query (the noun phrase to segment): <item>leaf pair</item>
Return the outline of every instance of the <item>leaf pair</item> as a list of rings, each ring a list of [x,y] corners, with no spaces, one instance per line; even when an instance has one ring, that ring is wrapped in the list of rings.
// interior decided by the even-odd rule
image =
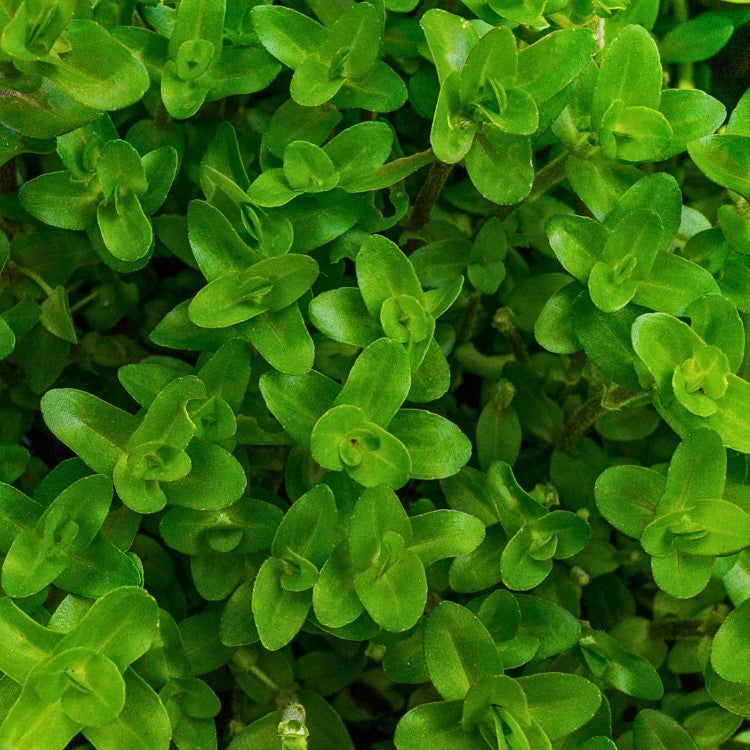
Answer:
[[[466,608],[451,602],[441,602],[431,613],[425,626],[424,657],[429,677],[445,701],[423,704],[409,711],[398,723],[394,740],[398,750],[418,750],[428,741],[438,749],[461,748],[481,750],[493,746],[551,748],[550,741],[568,735],[590,720],[599,708],[602,698],[598,689],[584,678],[570,674],[550,672],[513,679],[502,674],[502,665],[492,637],[479,619]]]
[[[347,539],[339,543],[322,569],[313,590],[313,605],[316,617],[325,626],[336,629],[353,622],[366,611],[375,623],[387,631],[402,632],[414,626],[423,613],[427,597],[427,582],[425,567],[436,561],[472,551],[484,537],[484,525],[472,515],[455,511],[437,510],[409,517],[394,492],[381,485],[365,490],[355,504],[352,514]]]
[[[139,587],[123,587],[114,590],[97,600],[73,626],[60,633],[39,625],[7,598],[0,600],[0,623],[9,636],[0,652],[0,669],[22,687],[0,727],[0,742],[10,747],[44,747],[50,750],[63,750],[79,731],[96,747],[108,747],[126,734],[143,747],[167,750],[172,734],[169,719],[157,693],[129,666],[148,650],[157,632],[158,610],[155,600]]]
[[[74,129],[95,118],[99,111],[120,109],[140,100],[148,87],[148,74],[144,65],[113,35],[97,22],[76,16],[76,2],[69,0],[21,0],[0,11],[0,49],[16,70],[18,91],[0,104],[0,120],[19,132],[37,138],[51,138]],[[44,110],[51,106],[54,116],[45,122]],[[6,75],[5,80],[9,83],[16,77]]]
[[[307,618],[313,600],[313,588],[337,541],[338,512],[333,494],[328,486],[320,483],[293,503],[279,524],[271,545],[271,555],[263,563],[254,582],[252,592],[252,610],[261,643],[269,650],[280,649],[292,640]]]
[[[384,20],[383,14],[368,2],[360,2],[349,6],[328,29],[292,8],[259,6],[252,10],[253,25],[258,38],[268,51],[282,63],[295,71],[290,86],[290,94],[293,100],[302,106],[313,107],[330,101],[339,108],[362,108],[377,112],[389,112],[399,108],[406,100],[407,94],[405,85],[397,73],[380,59]]]
[[[130,558],[108,540],[101,530],[110,508],[112,497],[112,481],[101,475],[85,476],[85,468],[77,460],[59,465],[32,499],[9,485],[0,485],[0,508],[7,525],[0,544],[6,555],[2,570],[2,588],[9,597],[29,597],[54,582],[69,591],[88,596],[99,596],[118,586],[139,583],[140,573]],[[82,474],[72,482],[69,477]]]
[[[633,324],[632,335],[633,346],[655,384],[654,405],[667,423],[681,435],[687,435],[691,430],[706,427],[716,430],[725,446],[745,452],[749,449],[747,422],[747,406],[750,402],[750,384],[735,374],[742,362],[744,349],[744,329],[736,310],[730,301],[721,295],[709,294],[692,302],[685,312],[690,324],[661,312],[639,316]]]
[[[630,162],[659,161],[682,151],[690,141],[713,131],[723,120],[725,113],[720,103],[701,91],[674,89],[662,92],[662,71],[657,44],[642,26],[630,25],[622,29],[606,50],[593,91],[590,113],[592,130],[596,133],[601,150],[607,158]]]
[[[188,229],[191,247],[196,260],[208,283],[192,300],[175,310],[174,315],[183,315],[196,326],[209,329],[230,328],[227,338],[239,336],[252,343],[271,364],[284,372],[301,373],[310,369],[314,353],[312,341],[303,321],[297,300],[310,288],[318,274],[318,265],[310,256],[294,253],[264,257],[244,243],[221,213],[207,202],[192,201],[188,215]],[[160,340],[163,335],[158,329],[153,334]]]
[[[429,241],[414,252],[409,258],[422,284],[428,287],[449,287],[458,275],[465,275],[474,288],[484,294],[495,294],[506,276],[505,258],[508,252],[508,238],[502,222],[498,218],[490,217],[482,225],[472,243],[465,236],[451,224],[441,225],[438,231],[425,237]]]
[[[205,510],[181,507],[168,509],[160,523],[160,533],[165,542],[172,548],[190,556],[190,566],[194,583],[201,596],[210,601],[221,600],[230,595],[245,578],[249,555],[270,549],[274,534],[282,518],[282,512],[275,506],[259,500],[241,498],[229,507],[219,509]]]
[[[210,403],[205,384],[197,376],[187,375],[171,381],[159,392],[139,419],[87,393],[71,389],[59,389],[48,392],[43,399],[42,411],[49,426],[59,439],[78,453],[94,470],[112,477],[118,494],[126,505],[139,512],[157,512],[167,503],[203,509],[226,507],[240,497],[247,482],[242,468],[229,452],[205,438],[197,437],[199,431],[204,432],[205,406]]]
[[[300,195],[324,193],[338,188],[347,193],[360,193],[387,187],[398,182],[431,160],[431,156],[418,154],[385,164],[393,145],[393,130],[386,122],[373,121],[353,125],[335,136],[322,147],[305,140],[291,140],[284,148],[281,167],[266,169],[248,188],[248,195],[253,204],[264,207],[276,207],[285,205]]]
[[[177,173],[177,154],[172,147],[166,146],[142,156],[124,140],[110,140],[102,146],[94,167],[87,173],[77,175],[68,170],[44,174],[24,184],[19,193],[22,205],[34,217],[50,225],[66,229],[94,231],[93,240],[103,244],[104,255],[117,270],[133,270],[144,265],[153,246],[153,232],[149,218],[163,203]]]
[[[684,598],[695,596],[705,588],[712,573],[715,557],[733,554],[745,547],[750,530],[750,516],[736,504],[723,499],[726,470],[726,453],[719,435],[712,430],[699,429],[689,433],[674,453],[666,479],[654,470],[635,466],[611,467],[601,474],[596,483],[596,502],[601,513],[618,530],[641,541],[644,550],[650,555],[653,575],[660,588],[675,597]]]
[[[355,264],[358,287],[342,287],[319,294],[311,302],[308,309],[311,321],[321,331],[333,340],[359,347],[367,347],[384,334],[391,340],[402,344],[408,354],[412,380],[408,397],[414,401],[431,401],[442,395],[448,387],[449,371],[445,356],[434,338],[435,319],[447,310],[461,292],[462,278],[455,275],[444,288],[424,292],[411,263],[394,243],[380,235],[373,235],[363,243],[357,253]]]
[[[150,44],[143,44],[146,50],[157,48],[164,57],[161,75],[161,95],[166,109],[174,118],[183,119],[193,116],[205,101],[214,101],[233,95],[258,91],[269,85],[281,68],[259,45],[243,44],[243,39],[235,39],[235,45],[224,46],[226,4],[225,0],[188,0],[180,3],[168,40],[155,34],[148,34]],[[152,58],[149,62],[158,62]]]
[[[551,246],[561,264],[582,283],[587,285],[592,301],[602,312],[611,313],[621,309],[630,302],[655,310],[680,315],[696,297],[716,291],[717,287],[711,275],[695,264],[676,254],[669,252],[679,230],[682,200],[678,185],[671,176],[660,173],[642,178],[622,195],[615,210],[608,214],[603,223],[582,216],[564,215],[552,217],[545,228]],[[557,293],[560,297],[571,294],[569,290]]]
[[[517,203],[530,192],[533,175],[530,136],[539,129],[541,107],[576,77],[593,53],[595,46],[593,38],[587,30],[564,30],[553,32],[519,52],[512,32],[506,27],[494,28],[481,36],[476,26],[455,15],[439,10],[430,10],[420,20],[436,65],[441,86],[431,131],[431,143],[436,155],[441,161],[451,164],[464,160],[471,180],[480,193],[493,202],[503,204]]]
[[[395,489],[404,485],[410,477],[429,479],[450,476],[466,463],[470,454],[470,442],[455,425],[437,414],[420,410],[400,409],[409,392],[411,381],[409,357],[401,344],[389,339],[378,339],[366,347],[355,362],[343,387],[314,371],[297,378],[268,372],[261,377],[260,388],[268,407],[293,439],[310,450],[315,461],[326,470],[345,471],[352,479],[367,487],[383,484]]]
[[[536,587],[545,580],[552,570],[554,559],[566,559],[580,552],[588,543],[591,531],[585,519],[571,512],[562,510],[550,511],[519,486],[508,464],[499,461],[492,464],[488,471],[488,488],[495,505],[498,517],[509,540],[502,553],[501,562],[501,572],[503,583],[509,588],[515,590],[526,590]]]

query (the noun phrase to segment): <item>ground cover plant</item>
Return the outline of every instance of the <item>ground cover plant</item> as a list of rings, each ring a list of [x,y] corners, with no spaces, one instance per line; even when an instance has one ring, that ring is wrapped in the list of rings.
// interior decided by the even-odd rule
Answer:
[[[750,746],[750,393],[747,338],[750,308],[750,5],[719,0],[0,0],[0,749],[5,750],[348,750],[707,750]]]

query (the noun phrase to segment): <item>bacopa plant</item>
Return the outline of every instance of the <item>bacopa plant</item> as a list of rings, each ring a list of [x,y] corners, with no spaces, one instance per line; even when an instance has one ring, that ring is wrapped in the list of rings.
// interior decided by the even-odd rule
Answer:
[[[0,0],[0,749],[7,750],[713,750],[750,747],[750,202],[750,4],[736,0]]]

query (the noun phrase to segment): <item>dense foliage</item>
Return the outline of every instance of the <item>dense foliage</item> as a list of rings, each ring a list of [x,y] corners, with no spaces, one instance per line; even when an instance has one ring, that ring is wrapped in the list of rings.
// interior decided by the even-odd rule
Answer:
[[[271,0],[0,0],[0,749],[213,750],[348,750],[704,750],[750,746],[750,392],[747,333],[750,308],[750,6],[717,0]]]

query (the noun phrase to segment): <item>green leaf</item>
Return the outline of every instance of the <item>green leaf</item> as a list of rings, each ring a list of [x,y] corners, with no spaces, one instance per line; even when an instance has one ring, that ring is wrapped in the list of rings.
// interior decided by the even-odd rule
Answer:
[[[7,595],[17,597],[30,596],[52,582],[69,564],[72,556],[82,553],[93,540],[106,518],[112,498],[112,485],[109,479],[100,474],[78,480],[62,491],[40,517],[34,530],[24,530],[15,537],[3,564],[2,585]]]
[[[59,699],[65,715],[84,726],[103,726],[112,722],[123,709],[125,702],[125,683],[116,665],[104,655],[83,647],[67,649],[54,656],[43,665],[43,669],[36,675],[36,691],[47,703]],[[76,683],[86,685],[86,691],[81,691]]]
[[[138,261],[149,252],[153,239],[152,228],[136,195],[131,192],[122,192],[118,190],[99,204],[97,208],[97,221],[105,245],[116,259],[127,262]]]
[[[688,143],[688,152],[699,168],[711,181],[738,193],[750,201],[750,178],[743,167],[750,157],[750,138],[744,136],[723,134],[725,135],[711,135]]]
[[[298,632],[305,620],[310,608],[312,594],[310,590],[298,592],[285,590],[281,585],[281,580],[284,570],[282,562],[275,558],[268,558],[262,565],[255,580],[252,596],[252,609],[261,642],[269,651],[276,651],[289,643]]]
[[[188,235],[191,249],[201,271],[208,281],[212,281],[231,271],[241,272],[262,258],[242,240],[226,217],[215,207],[203,201],[193,200],[188,207]]]
[[[734,31],[734,25],[729,17],[715,12],[706,12],[681,23],[665,35],[661,44],[661,56],[665,63],[679,63],[698,62],[712,57],[720,51],[730,39]]]
[[[660,515],[684,507],[692,501],[721,498],[724,492],[726,473],[726,453],[718,433],[707,429],[701,429],[690,433],[677,447],[671,459],[663,494],[657,509]]]
[[[307,57],[315,53],[322,45],[326,36],[325,28],[308,17],[290,8],[265,6],[261,5],[252,8],[252,18],[253,28],[264,47],[281,62],[292,69],[298,68]]]
[[[356,481],[365,486],[384,484],[395,489],[405,485],[411,470],[411,460],[408,451],[398,439],[378,425],[369,421],[360,407],[344,404],[331,408],[317,422],[311,435],[311,451],[314,459],[325,468],[338,471],[345,470]]]
[[[468,553],[478,547],[485,535],[484,524],[472,515],[453,510],[437,510],[411,517],[412,538],[408,548],[416,553],[425,566],[439,560]]]
[[[517,60],[516,41],[509,28],[499,27],[484,34],[469,54],[463,67],[461,79],[461,99],[468,102],[484,103],[483,94],[485,86],[491,82],[506,89],[512,88],[515,81],[517,70]],[[510,100],[513,91],[507,91],[506,109],[512,106]],[[505,113],[492,110],[492,115],[501,115]],[[485,111],[483,119],[490,113]]]
[[[98,110],[83,105],[62,91],[60,87],[51,81],[42,79],[40,87],[33,91],[8,91],[0,108],[0,114],[4,126],[29,137],[43,139],[54,138],[86,125],[97,118],[101,114]]]
[[[427,599],[427,582],[423,565],[418,556],[408,549],[401,552],[383,571],[373,566],[356,574],[354,578],[354,584],[357,595],[369,614],[376,623],[386,630],[394,632],[402,632],[414,626],[423,612]]]
[[[262,313],[243,324],[243,329],[252,344],[271,366],[283,373],[291,375],[300,375],[310,370],[314,360],[314,345],[301,314],[298,304],[294,303],[280,310]]]
[[[735,371],[740,368],[742,361],[742,354],[745,339],[744,332],[738,313],[731,301],[721,295],[711,294],[695,300],[685,312],[691,321],[691,328],[707,343],[721,349],[727,356],[731,370]]]
[[[295,102],[306,107],[316,107],[325,104],[339,91],[344,83],[344,77],[338,76],[331,78],[329,66],[316,55],[310,55],[304,59],[295,72],[290,87],[290,94]]]
[[[16,343],[16,339],[12,329],[8,325],[1,317],[0,319],[0,359],[3,359],[9,355],[13,350]]]
[[[81,619],[73,630],[63,637],[55,647],[54,653],[59,654],[69,649],[83,647],[92,649],[97,653],[107,657],[122,671],[147,651],[156,635],[158,616],[158,608],[155,600],[144,589],[136,587],[121,587],[105,595],[96,601]]]
[[[58,438],[76,453],[96,472],[111,475],[121,452],[125,450],[129,438],[137,425],[137,418],[85,392],[72,389],[56,389],[47,392],[42,399],[41,410],[48,427]]]
[[[501,557],[498,553],[506,541],[506,536],[501,524],[495,523],[487,527],[485,538],[481,544],[473,551],[457,557],[451,563],[449,574],[449,581],[452,588],[456,591],[466,593],[476,592],[494,585],[501,581]]]
[[[195,296],[189,305],[189,316],[194,323],[203,327],[212,328],[226,327],[243,322],[269,311],[276,312],[288,307],[307,291],[318,275],[318,264],[309,256],[294,254],[265,259],[239,272],[232,272],[214,279]]]
[[[549,351],[559,354],[571,354],[581,349],[581,345],[576,335],[573,324],[573,304],[581,292],[581,286],[576,283],[569,283],[554,293],[549,298],[542,309],[534,326],[534,334],[538,343]]]
[[[113,722],[103,727],[87,727],[83,733],[100,750],[117,750],[121,745],[123,737],[127,737],[131,750],[168,750],[172,729],[167,711],[152,688],[134,671],[130,669],[125,671],[126,701],[124,708]]]
[[[358,285],[366,307],[374,318],[379,319],[382,305],[388,298],[403,294],[422,302],[423,292],[412,265],[400,249],[391,241],[379,235],[373,235],[366,240],[358,250],[356,258],[356,270]]]
[[[436,156],[440,161],[450,164],[456,163],[465,157],[471,148],[477,131],[477,124],[466,115],[462,115],[463,105],[460,88],[461,77],[458,72],[453,72],[446,78],[441,87],[431,128],[430,141]]]
[[[339,174],[339,186],[351,193],[367,189],[366,185],[372,178],[372,172],[378,169],[389,157],[393,142],[393,130],[385,122],[373,121],[359,123],[348,128],[337,135],[326,144],[323,151],[332,161]]]
[[[599,135],[600,142],[603,154],[609,158],[630,162],[652,161],[668,147],[673,138],[672,128],[668,120],[654,108],[638,106],[626,106],[622,100],[616,99],[603,115]]]
[[[354,583],[355,572],[353,568],[348,544],[344,541],[333,549],[330,556],[321,569],[320,574],[313,588],[313,607],[317,618],[324,625],[334,628],[342,627],[355,621],[365,609],[356,594]]]
[[[652,748],[656,750],[696,750],[696,744],[690,736],[674,719],[659,711],[648,709],[644,709],[639,712],[634,721],[633,728],[633,741],[635,750],[644,750]]]
[[[102,198],[95,180],[84,181],[76,179],[67,171],[45,173],[24,184],[19,191],[19,199],[26,210],[34,217],[48,224],[65,229],[80,230],[87,229],[96,219],[97,205]]]
[[[340,387],[333,381],[318,372],[312,371],[304,375],[286,375],[278,372],[270,371],[262,375],[259,383],[261,392],[268,408],[294,440],[307,448],[315,424],[332,405],[340,391]]]
[[[481,194],[489,200],[500,205],[510,205],[519,202],[529,194],[532,185],[533,175],[531,144],[527,136],[504,133],[496,127],[484,127],[476,136],[465,161],[467,170],[474,185]],[[495,178],[498,173],[504,174],[504,179],[499,181]]]
[[[551,672],[517,678],[525,693],[531,718],[539,724],[550,739],[554,740],[570,734],[591,719],[599,708],[602,700],[601,694],[597,687],[584,678],[577,675]]]
[[[604,226],[590,218],[572,215],[558,215],[550,218],[545,227],[550,244],[558,259],[565,269],[583,283],[587,281],[593,267],[599,259],[602,250],[607,240],[608,233]]]
[[[589,29],[562,29],[545,35],[539,41],[522,49],[518,55],[517,85],[530,94],[538,104],[545,102],[575,79],[591,57],[595,50],[595,41]]]
[[[670,554],[651,558],[652,575],[658,587],[669,595],[679,599],[688,599],[696,596],[702,592],[709,582],[713,566],[713,559],[709,557],[693,555],[675,550]]]
[[[608,684],[627,695],[648,700],[660,700],[664,692],[663,684],[654,666],[644,658],[624,649],[611,635],[595,630],[591,635],[585,636],[580,642],[585,658],[594,674]]]
[[[475,25],[468,23],[458,16],[439,9],[430,9],[420,18],[420,25],[424,31],[428,45],[437,69],[439,79],[442,84],[452,72],[462,71],[470,52],[479,39],[479,34]]]
[[[425,626],[424,653],[428,672],[435,687],[445,700],[461,700],[472,686],[482,675],[502,674],[502,664],[493,640],[478,618],[467,609],[455,603],[444,601],[432,610]]]
[[[311,321],[320,331],[333,340],[359,347],[366,347],[380,337],[382,332],[380,327],[370,316],[359,290],[353,287],[340,287],[322,293],[313,298],[309,305],[308,312]]]
[[[386,338],[381,338],[366,347],[356,360],[350,371],[342,389],[334,401],[334,406],[345,404],[360,408],[366,419],[382,427],[387,427],[406,398],[411,384],[410,366],[406,351],[401,344]]]
[[[750,600],[746,600],[730,613],[724,621],[714,637],[711,646],[711,665],[718,675],[727,680],[734,682],[744,682],[750,679],[750,652],[743,634],[747,632],[748,623],[750,623]]]
[[[303,192],[324,192],[333,188],[338,184],[339,176],[332,161],[326,152],[314,144],[304,141],[293,141],[285,148],[283,160],[283,173],[289,185],[293,190]]]
[[[668,315],[661,313],[641,315],[634,323],[632,331],[633,345],[636,352],[654,377],[660,390],[668,391],[671,387],[672,372],[679,364],[690,357],[694,348],[699,345],[700,339],[686,324]]]
[[[396,728],[394,742],[398,750],[421,750],[427,743],[436,750],[485,750],[487,744],[479,734],[467,734],[461,724],[463,702],[458,700],[433,703],[424,703],[408,711],[400,720]]]
[[[247,479],[241,464],[223,448],[200,438],[195,438],[186,449],[191,462],[191,469],[189,474],[178,480],[164,483],[163,488],[168,504],[205,509],[224,508],[240,498],[247,484]]]
[[[59,64],[52,66],[46,75],[69,95],[82,104],[101,110],[113,110],[120,109],[139,100],[149,86],[149,77],[144,65],[131,54],[129,50],[100,25],[92,21],[75,18],[68,24],[65,32],[70,50]]]
[[[3,673],[20,684],[24,684],[35,666],[49,658],[60,639],[59,635],[43,627],[35,621],[7,597],[2,597],[0,601],[0,632],[3,646],[0,650],[0,667]]]
[[[750,99],[746,91],[737,104],[728,122],[726,131],[731,134],[738,135],[750,135]]]
[[[68,717],[59,701],[46,703],[37,695],[34,677],[43,667],[43,663],[38,665],[25,685],[18,699],[8,711],[0,728],[0,742],[9,747],[44,747],[50,750],[64,750],[70,741],[81,730],[81,725]]]
[[[275,557],[284,558],[291,552],[310,561],[319,569],[325,562],[333,549],[336,538],[337,512],[333,494],[327,485],[319,484],[295,501],[283,518],[272,541],[271,552]]]
[[[688,143],[711,134],[721,126],[726,116],[726,111],[722,103],[699,89],[664,89],[662,95],[659,110],[669,122],[672,129],[672,140],[668,148],[658,156],[661,160],[683,152]]]
[[[680,256],[670,253],[658,252],[647,278],[639,280],[638,287],[633,299],[635,303],[651,309],[676,315],[684,315],[689,306],[702,296],[716,293],[716,282],[710,273],[700,266]]]
[[[441,479],[457,473],[469,460],[471,453],[471,445],[469,440],[453,422],[437,414],[425,411],[412,409],[402,409],[393,418],[388,425],[390,432],[404,444],[411,458],[411,476],[421,479]]]
[[[598,128],[607,110],[613,102],[620,99],[625,107],[639,107],[657,110],[661,99],[662,73],[657,45],[646,30],[642,26],[630,25],[621,30],[609,46],[602,61],[596,86],[593,94],[591,115],[594,126]]]
[[[410,520],[395,493],[384,487],[373,487],[364,491],[357,502],[351,516],[349,531],[349,546],[351,562],[355,569],[366,569],[382,554],[384,537],[387,533],[398,534],[408,546],[412,539],[412,530]]]
[[[618,466],[606,469],[597,479],[595,489],[596,503],[599,510],[607,521],[620,531],[639,540],[645,528],[654,518],[655,511],[664,493],[665,483],[663,476],[656,471],[636,466]]]
[[[63,286],[56,286],[41,306],[40,321],[49,332],[57,337],[76,345],[78,341],[72,316],[70,311],[67,292]]]

